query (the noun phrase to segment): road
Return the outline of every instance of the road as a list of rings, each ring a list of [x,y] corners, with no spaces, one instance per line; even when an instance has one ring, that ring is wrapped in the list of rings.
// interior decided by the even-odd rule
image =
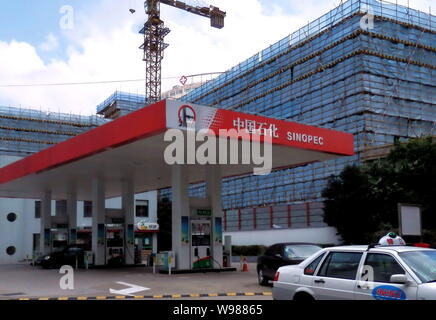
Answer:
[[[35,298],[56,298],[79,297],[83,299],[87,297],[99,298],[110,297],[123,300],[123,297],[144,296],[154,299],[214,299],[219,300],[223,299],[238,300],[270,300],[271,287],[263,287],[258,284],[255,269],[255,264],[250,263],[248,272],[237,271],[233,272],[181,274],[176,275],[158,274],[153,274],[151,268],[137,267],[110,269],[78,270],[74,272],[74,289],[61,289],[60,284],[61,279],[64,275],[55,269],[47,270],[25,264],[5,265],[0,265],[0,299],[15,299],[28,297]],[[225,294],[225,296],[215,296],[218,294]]]

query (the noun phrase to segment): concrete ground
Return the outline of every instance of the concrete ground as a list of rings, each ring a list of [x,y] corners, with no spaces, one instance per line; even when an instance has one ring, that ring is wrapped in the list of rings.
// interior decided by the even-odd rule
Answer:
[[[159,296],[175,295],[170,298],[181,298],[177,295],[193,294],[193,297],[180,297],[186,299],[249,299],[270,300],[272,287],[266,287],[258,285],[255,267],[256,263],[249,263],[249,272],[241,272],[238,264],[233,264],[234,267],[238,267],[238,271],[230,272],[182,274],[173,275],[159,274],[152,274],[152,267],[131,267],[127,268],[88,270],[80,269],[74,271],[74,290],[63,290],[60,286],[60,281],[64,274],[60,274],[58,269],[48,270],[26,264],[0,265],[0,299],[15,299],[27,297],[36,298],[84,297],[93,297],[122,296],[127,294],[111,291],[111,289],[118,291],[127,289],[131,285],[150,289],[134,292],[130,296],[155,296],[154,298],[166,298]],[[210,297],[197,297],[197,295],[208,294]],[[213,294],[231,294],[221,297]],[[232,294],[238,293],[238,297]]]

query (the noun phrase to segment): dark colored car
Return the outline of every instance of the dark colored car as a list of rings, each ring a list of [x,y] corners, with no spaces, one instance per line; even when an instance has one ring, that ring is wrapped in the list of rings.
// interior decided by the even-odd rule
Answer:
[[[59,251],[55,251],[49,254],[39,257],[36,261],[36,265],[42,266],[44,268],[59,268],[64,265],[69,265],[75,268],[77,262],[78,267],[84,267],[84,259],[85,247],[77,245],[72,245],[67,247],[64,249]]]
[[[271,246],[265,251],[264,255],[258,257],[257,264],[258,282],[262,285],[268,285],[269,280],[273,280],[275,274],[278,268],[282,266],[289,265],[299,264],[307,258],[322,249],[321,247],[315,244],[307,243],[279,243]]]

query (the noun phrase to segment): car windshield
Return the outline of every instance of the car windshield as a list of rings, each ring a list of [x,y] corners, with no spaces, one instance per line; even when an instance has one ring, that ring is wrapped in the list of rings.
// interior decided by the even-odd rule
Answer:
[[[414,272],[418,276],[422,282],[426,283],[427,282],[436,281],[436,251],[411,251],[405,252],[399,254],[400,256],[406,263]]]
[[[306,258],[319,251],[322,248],[315,245],[286,245],[284,248],[284,256],[289,259]]]

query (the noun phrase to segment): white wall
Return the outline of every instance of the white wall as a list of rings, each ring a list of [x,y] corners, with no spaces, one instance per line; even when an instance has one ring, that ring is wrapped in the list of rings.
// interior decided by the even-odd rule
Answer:
[[[9,264],[16,263],[32,256],[33,248],[33,233],[39,234],[40,230],[40,219],[35,218],[35,200],[23,199],[10,199],[0,198],[0,264]],[[154,222],[157,220],[157,191],[144,193],[135,195],[135,199],[149,200],[149,221]],[[92,226],[92,218],[85,218],[83,215],[83,201],[78,201],[77,208],[77,227]],[[121,209],[121,198],[113,198],[106,201],[106,208]],[[0,166],[3,166],[20,158],[17,157],[8,157],[0,156]],[[13,222],[7,221],[7,216],[11,211],[17,215],[17,219]],[[6,253],[6,249],[10,246],[16,247],[16,253],[11,256]],[[53,199],[52,204],[52,216],[55,216],[55,202]],[[145,218],[135,218],[136,222]]]
[[[35,232],[39,233],[39,226],[33,217],[34,215],[33,201],[20,199],[10,199],[0,198],[0,264],[14,263],[25,258],[32,253],[33,233]],[[22,158],[21,157],[13,156],[0,156],[0,167],[3,167]],[[14,255],[7,255],[6,250],[9,246],[13,246],[17,249]],[[15,221],[11,222],[7,220],[8,214],[14,212],[17,217]]]
[[[225,232],[224,235],[231,235],[232,239],[232,245],[263,245],[268,246],[276,243],[289,242],[304,242],[324,244],[340,244],[340,239],[336,234],[336,229],[331,227],[323,227],[321,228],[282,229],[247,231]]]
[[[147,220],[150,222],[157,222],[157,191],[150,191],[152,192],[143,193],[135,195],[135,200],[148,200],[149,210],[149,217],[147,218],[139,217],[135,217],[135,223],[137,223],[141,220]]]
[[[23,201],[19,200],[10,200],[0,199],[0,263],[11,263],[15,261],[17,256],[23,256],[23,243],[24,225],[25,219],[24,214]],[[7,219],[7,215],[11,212],[16,213],[17,219],[13,222],[9,222]],[[6,253],[6,249],[10,246],[14,246],[16,249],[16,253],[11,256]]]
[[[148,218],[140,217],[136,217],[135,215],[135,223],[137,223],[141,220],[147,220],[151,222],[156,222],[157,220],[157,191],[151,191],[149,192],[137,194],[135,196],[135,200],[148,200],[149,208],[149,216]],[[115,198],[107,199],[105,204],[106,208],[111,209],[121,209],[122,204],[121,203],[121,197],[119,197]]]

